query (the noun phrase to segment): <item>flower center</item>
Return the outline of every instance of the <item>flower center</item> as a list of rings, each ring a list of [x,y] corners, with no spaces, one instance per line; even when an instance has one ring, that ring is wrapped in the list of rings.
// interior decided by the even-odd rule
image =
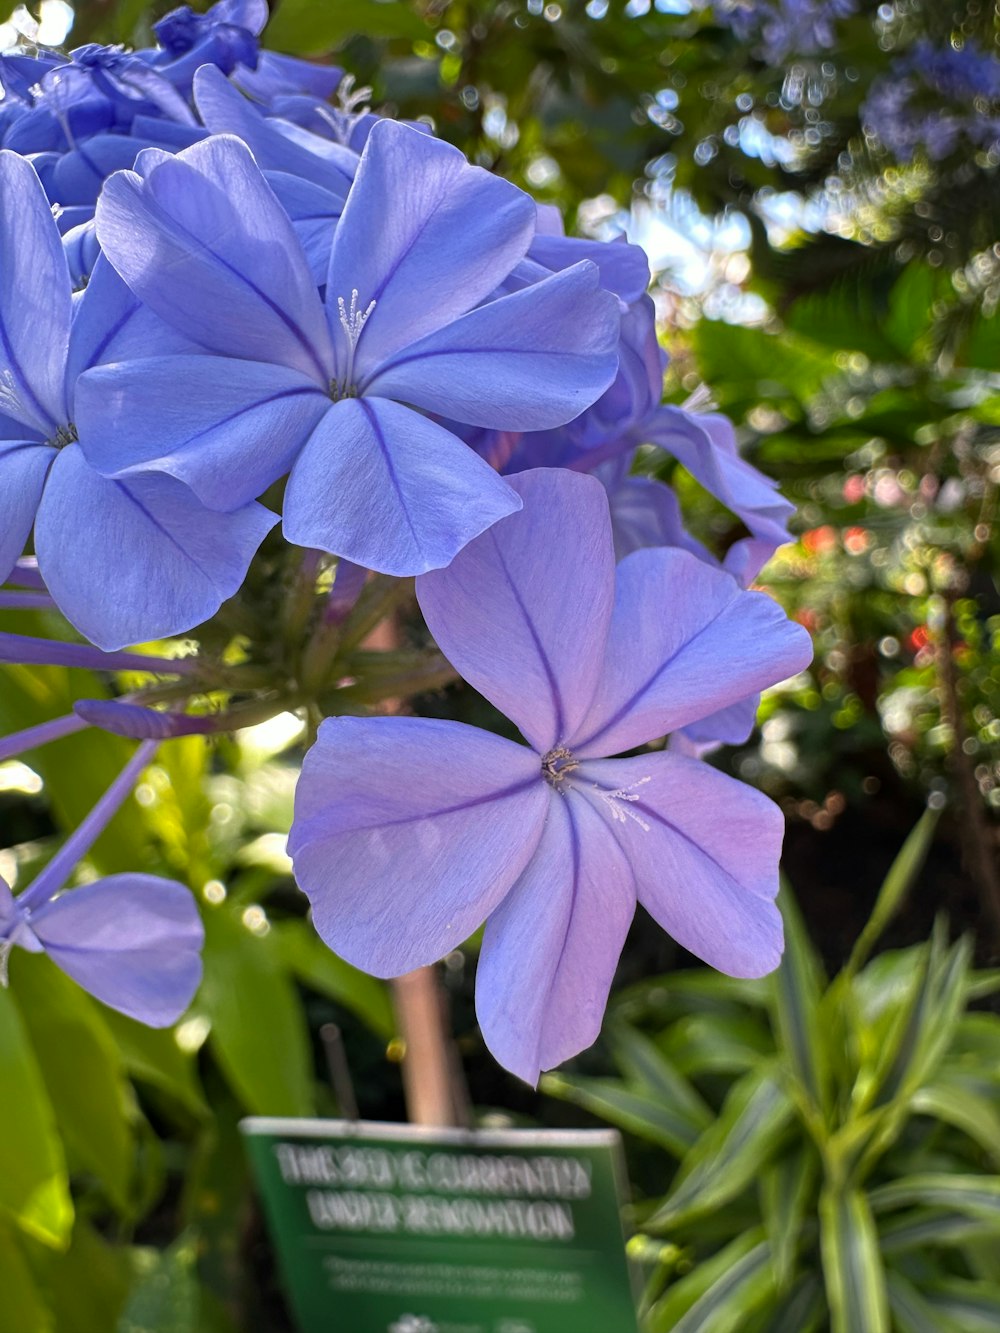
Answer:
[[[55,434],[49,442],[55,449],[62,449],[68,445],[78,441],[78,434],[77,429],[73,423],[69,423],[59,427]]]
[[[347,362],[342,378],[330,383],[330,393],[335,402],[343,397],[357,397],[357,388],[353,381],[356,349],[362,332],[376,305],[373,299],[363,311],[358,307],[359,294],[357,289],[352,289],[349,305],[343,296],[338,296],[337,301],[339,320],[347,341]]]
[[[560,784],[565,781],[567,775],[579,767],[579,762],[566,747],[559,747],[548,752],[542,759],[542,772],[545,780],[552,786],[560,790]]]

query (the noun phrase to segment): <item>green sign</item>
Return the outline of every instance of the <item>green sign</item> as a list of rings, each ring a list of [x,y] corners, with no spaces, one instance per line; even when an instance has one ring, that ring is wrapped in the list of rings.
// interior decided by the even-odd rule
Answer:
[[[620,1220],[620,1141],[614,1131],[458,1131],[358,1122],[252,1118],[242,1124],[291,1301],[302,1333],[636,1333],[636,1320]]]

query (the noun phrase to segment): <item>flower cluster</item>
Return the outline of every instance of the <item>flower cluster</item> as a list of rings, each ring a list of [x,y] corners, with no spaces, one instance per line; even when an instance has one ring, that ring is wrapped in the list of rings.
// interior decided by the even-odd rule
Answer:
[[[157,747],[180,735],[228,731],[292,708],[323,724],[304,764],[289,847],[321,937],[359,967],[392,976],[439,958],[487,921],[477,996],[484,1037],[500,1061],[529,1081],[593,1041],[637,900],[692,952],[734,975],[756,976],[775,966],[782,946],[775,896],[782,821],[771,802],[696,757],[750,733],[759,691],[804,667],[810,642],[751,581],[787,534],[791,507],[741,455],[726,418],[662,403],[663,369],[645,256],[633,245],[566,238],[557,215],[419,126],[372,115],[349,77],[258,50],[264,0],[222,0],[204,16],[181,8],[158,23],[156,49],[4,56],[0,208],[0,576],[0,610],[38,610],[53,639],[0,633],[0,660],[129,673],[132,694],[77,703],[74,713],[0,741],[0,760],[90,725],[143,742],[117,782],[27,891],[0,886],[0,949],[42,949],[103,1001],[154,1024],[176,1019],[198,985],[200,920],[183,887],[140,874],[62,889]],[[675,492],[631,466],[661,454],[673,457],[746,526],[721,560],[686,533]],[[526,744],[449,722],[376,715],[381,700],[414,698],[459,675],[507,715]],[[392,654],[373,672],[361,651],[374,625],[412,596],[413,580],[431,647]],[[185,633],[201,644],[194,656],[128,650]]]
[[[763,61],[780,64],[792,55],[808,55],[831,48],[835,45],[837,21],[853,14],[857,8],[857,0],[713,0],[713,12],[719,22],[731,28],[741,41],[754,43]]]
[[[941,161],[968,144],[1000,157],[1000,59],[994,54],[980,50],[973,42],[940,48],[925,39],[917,42],[909,52],[895,60],[889,73],[874,83],[861,111],[865,127],[897,161],[908,162],[921,153],[932,161]]]

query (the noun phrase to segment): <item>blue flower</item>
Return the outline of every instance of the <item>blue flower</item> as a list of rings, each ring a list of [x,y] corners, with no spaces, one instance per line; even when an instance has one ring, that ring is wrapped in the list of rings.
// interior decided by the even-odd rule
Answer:
[[[108,182],[98,212],[98,232],[106,255],[149,309],[213,356],[161,357],[101,367],[81,379],[79,417],[90,461],[109,476],[130,477],[164,471],[186,483],[208,507],[225,512],[250,501],[285,474],[284,531],[289,540],[389,574],[408,575],[446,565],[468,541],[521,504],[515,492],[462,441],[425,413],[476,426],[536,430],[570,420],[596,399],[615,376],[619,320],[618,300],[600,288],[598,268],[586,260],[499,300],[488,299],[526,253],[535,231],[535,205],[515,187],[471,165],[451,146],[392,121],[382,121],[372,129],[334,237],[322,303],[294,230],[243,143],[220,135],[151,167],[146,177],[122,172]]]
[[[12,948],[48,953],[54,962],[91,994],[118,1011],[156,1028],[171,1025],[186,1010],[198,986],[202,971],[200,953],[204,939],[202,923],[191,893],[181,884],[142,874],[118,874],[67,892],[59,892],[75,866],[113,816],[154,754],[156,744],[145,744],[136,753],[88,816],[26,891],[15,898],[6,882],[0,878],[0,982],[6,984],[8,960]]]
[[[413,718],[329,719],[305,759],[289,846],[298,882],[310,898],[316,928],[330,947],[356,965],[388,977],[441,958],[486,921],[477,981],[477,1009],[485,1039],[499,1061],[529,1082],[594,1041],[637,899],[686,949],[733,976],[759,976],[777,965],[782,945],[781,918],[774,905],[783,820],[769,799],[702,763],[665,752],[610,759],[700,719],[805,666],[812,652],[809,639],[767,596],[742,591],[734,579],[682,550],[640,550],[615,566],[606,493],[596,479],[543,469],[513,478],[524,507],[469,544],[448,567],[417,579],[419,603],[437,644],[461,674],[519,727],[527,747],[455,722]]]
[[[243,505],[230,514],[210,516],[188,488],[168,476],[148,475],[124,483],[103,478],[86,461],[75,424],[76,386],[81,371],[127,349],[140,356],[149,343],[186,345],[141,307],[107,263],[99,263],[87,289],[74,308],[69,272],[59,234],[31,164],[6,150],[0,153],[0,578],[5,581],[33,530],[42,579],[59,608],[92,641],[105,649],[186,631],[208,618],[239,588],[251,558],[276,517],[258,505]]]

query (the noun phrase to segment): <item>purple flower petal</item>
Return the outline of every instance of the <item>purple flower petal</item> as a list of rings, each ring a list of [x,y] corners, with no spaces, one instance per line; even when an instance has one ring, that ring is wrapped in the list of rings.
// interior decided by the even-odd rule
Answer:
[[[196,991],[202,974],[200,953],[205,935],[192,894],[180,884],[145,875],[123,873],[68,892],[32,914],[31,927],[53,961],[87,991],[111,1007],[152,1027],[170,1026],[184,1013]]]
[[[614,379],[618,364],[619,304],[611,294],[600,289],[597,268],[586,261],[513,294],[480,307],[404,349],[375,370],[364,391],[399,399],[467,424],[510,430],[536,430],[563,424],[587,408]]]
[[[321,304],[293,228],[245,145],[232,137],[212,137],[153,167],[145,181],[133,172],[117,173],[106,182],[97,211],[98,233],[104,252],[132,290],[172,327],[201,346],[225,356],[284,365],[304,373],[325,388],[331,376],[332,350]]]
[[[135,296],[103,255],[99,255],[86,288],[75,309],[67,369],[67,383],[72,386],[86,369],[104,363],[197,351],[192,343],[169,327]],[[75,401],[70,415],[75,419]]]
[[[739,456],[732,422],[720,414],[693,414],[671,406],[662,406],[644,426],[641,437],[647,442],[657,444],[669,452],[711,493],[744,521],[755,537],[772,542],[772,550],[790,540],[787,523],[795,508],[777,492],[777,484]]]
[[[619,754],[701,719],[801,670],[811,661],[812,643],[805,629],[789,620],[775,601],[764,594],[743,591],[732,577],[684,551],[671,548],[637,550],[618,566],[616,599],[603,677],[586,718],[567,743],[577,755],[590,757]]]
[[[80,378],[76,392],[76,417],[83,450],[90,464],[106,475],[125,477],[155,469],[182,480],[209,507],[222,511],[237,509],[254,499],[287,472],[298,451],[330,407],[330,401],[305,375],[281,366],[197,355],[188,357],[159,357],[96,368]]]
[[[635,889],[631,869],[607,822],[583,799],[553,795],[542,839],[521,877],[488,919],[477,973],[476,1008],[484,1039],[497,1060],[531,1085],[536,1084],[541,1070],[551,1069],[592,1044],[599,1034],[610,987],[635,907]]]
[[[380,976],[395,976],[437,960],[464,941],[498,904],[522,871],[537,845],[552,794],[541,776],[538,756],[521,746],[456,722],[407,718],[335,719],[322,723],[318,741],[307,754],[297,789],[295,819],[289,845],[298,882],[310,899],[317,932],[334,951],[357,966]]]
[[[627,304],[637,302],[645,295],[650,282],[649,260],[641,246],[629,244],[622,235],[611,242],[549,234],[539,231],[534,238],[528,251],[528,258],[552,271],[560,271],[582,260],[588,260],[596,264],[601,273],[601,286],[612,292]]]
[[[294,465],[285,493],[283,525],[287,539],[299,545],[322,549],[370,569],[396,575],[413,575],[448,564],[462,547],[489,526],[520,507],[516,493],[476,454],[447,430],[408,408],[381,398],[345,399],[331,406]]]
[[[48,437],[67,421],[65,385],[66,359],[71,319],[71,293],[68,268],[61,241],[47,198],[29,161],[11,151],[0,152],[0,349],[0,411]]]
[[[781,917],[773,901],[778,890],[778,865],[784,828],[782,813],[769,798],[700,761],[661,752],[632,759],[587,762],[573,775],[581,790],[607,818],[634,872],[639,901],[676,941],[711,966],[732,976],[759,977],[774,969],[780,960],[783,938]]]
[[[48,472],[57,453],[54,448],[34,441],[6,441],[0,441],[0,583],[5,582],[22,554],[33,524]]]
[[[349,190],[360,158],[351,150],[313,135],[303,136],[303,141],[297,142],[270,121],[214,66],[204,65],[196,73],[193,84],[195,100],[204,124],[214,134],[233,134],[245,141],[261,170],[285,172],[326,189],[343,201]]]
[[[104,650],[187,631],[215,614],[222,602],[239,590],[252,557],[277,518],[261,506],[251,505],[226,515],[206,511],[187,488],[169,476],[153,474],[131,478],[128,485],[101,477],[88,465],[78,444],[62,450],[51,472],[36,522],[36,548],[47,586],[63,613],[85,636]]]
[[[661,546],[675,546],[689,551],[711,564],[717,563],[708,550],[684,529],[677,495],[670,487],[654,478],[629,474],[632,458],[630,452],[599,466],[594,472],[607,489],[612,518],[616,555],[619,560],[636,550]]]
[[[534,231],[535,209],[530,197],[503,179],[470,164],[455,147],[388,119],[375,125],[363,152],[359,169],[336,231],[327,283],[327,300],[332,324],[339,341],[338,296],[349,305],[352,291],[357,290],[360,310],[376,303],[358,344],[355,368],[362,376],[401,348],[452,321],[486,298],[526,252]]]
[[[603,487],[593,478],[556,470],[536,470],[510,478],[511,487],[524,499],[523,511],[503,520],[462,550],[449,567],[418,579],[417,596],[428,625],[440,647],[462,676],[515,722],[527,740],[542,754],[558,745],[579,728],[599,682],[613,599],[614,563],[607,499]]]

